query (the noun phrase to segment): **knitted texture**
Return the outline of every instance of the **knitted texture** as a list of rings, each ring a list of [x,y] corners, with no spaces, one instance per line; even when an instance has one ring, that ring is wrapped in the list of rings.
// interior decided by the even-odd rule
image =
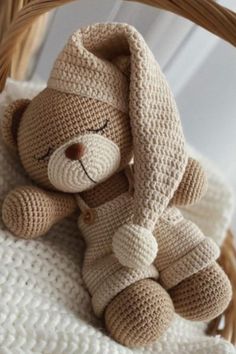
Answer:
[[[161,272],[160,280],[166,289],[169,289],[198,272],[203,271],[206,266],[212,263],[219,257],[220,253],[219,249],[213,241],[209,239],[206,239],[200,242],[196,248],[190,251],[180,259],[173,264],[170,263],[169,267]],[[215,288],[214,280],[212,283],[212,279],[209,278],[208,280],[212,287]]]
[[[109,304],[106,310],[105,317],[106,325],[113,337],[119,342],[123,343],[128,346],[133,346],[148,344],[162,335],[168,327],[174,313],[174,309],[171,301],[168,295],[159,284],[152,280],[146,279],[138,282],[125,289]]]
[[[184,174],[180,184],[179,184],[178,188],[175,192],[173,197],[171,200],[170,204],[176,206],[187,205],[191,205],[196,203],[200,201],[201,199],[206,193],[208,187],[207,178],[206,174],[204,170],[201,166],[199,162],[194,159],[190,157]]]
[[[30,101],[29,99],[21,99],[16,101],[9,106],[7,108],[1,122],[1,133],[5,142],[11,149],[16,150],[16,145],[18,126],[19,126],[20,118],[27,107]],[[14,114],[14,111],[18,112],[16,113],[18,114]],[[8,117],[12,117],[12,119],[8,119]]]
[[[18,240],[5,230],[1,221],[0,243],[1,265],[1,330],[0,345],[2,353],[21,354],[29,353],[52,354],[108,354],[112,353],[123,354],[155,354],[159,353],[166,354],[235,354],[234,346],[218,337],[208,337],[205,333],[206,324],[190,322],[177,317],[167,332],[155,343],[150,346],[133,350],[123,347],[111,339],[101,331],[101,324],[97,322],[92,312],[89,296],[81,277],[82,257],[82,244],[78,234],[78,229],[73,221],[66,220],[52,229],[46,237],[32,241]],[[207,193],[199,205],[186,209],[185,213],[212,236],[220,243],[229,225],[232,209],[232,196],[228,187],[222,180],[218,173],[206,161],[200,157],[209,179],[209,185]],[[25,177],[24,171],[16,158],[6,150],[0,139],[0,198],[1,204],[5,195],[17,184],[25,184],[30,182]],[[33,96],[43,88],[35,88],[28,84],[16,83],[9,81],[5,91],[0,98],[0,115],[2,116],[2,108],[17,98]],[[91,196],[99,194],[95,191],[91,192]]]
[[[207,175],[208,183],[207,193],[205,195],[197,204],[187,207],[181,207],[181,211],[185,218],[190,219],[200,227],[204,234],[209,236],[214,239],[217,244],[221,245],[224,237],[227,231],[227,227],[230,223],[232,218],[235,202],[234,195],[232,189],[228,184],[222,172],[218,170],[214,164],[205,157],[201,156],[194,148],[188,146],[189,154],[197,159],[205,169]],[[222,207],[225,210],[222,214]]]
[[[157,225],[154,233],[159,245],[159,251],[156,259],[155,264],[160,273],[160,280],[165,288],[171,288],[186,278],[194,274],[213,262],[219,257],[219,249],[213,241],[207,238],[206,238],[198,227],[190,221],[184,219],[179,211],[173,207],[171,208],[167,208]]]
[[[156,256],[158,248],[157,247],[157,243],[151,231],[144,228],[138,225],[132,224],[126,224],[118,229],[115,233],[113,237],[113,250],[115,254],[118,258],[121,263],[126,266],[132,268],[142,268],[143,266],[147,266],[153,262]]]
[[[109,116],[109,129],[96,133],[95,145],[89,155],[91,159],[88,162],[86,157],[84,163],[88,170],[87,172],[93,179],[97,178],[98,172],[109,172],[110,165],[112,161],[109,154],[109,145],[104,144],[103,133],[110,141],[115,143],[120,150],[120,154],[122,158],[122,163],[120,167],[127,164],[132,155],[131,144],[132,140],[129,125],[129,121],[126,114],[117,110],[105,103],[88,98],[59,92],[52,89],[46,88],[30,104],[19,127],[18,138],[19,151],[22,163],[30,177],[40,185],[47,188],[55,189],[48,177],[48,168],[47,164],[54,151],[59,147],[70,141],[71,137],[81,136],[81,134],[90,133],[90,139],[94,136],[93,131],[103,127]],[[80,165],[78,173],[81,177],[81,183],[85,189],[90,181]],[[57,168],[57,175],[61,175],[60,177],[61,185],[64,181],[63,174],[65,170],[65,166],[62,162]],[[100,148],[102,152],[99,156],[94,152],[95,147]],[[53,164],[51,163],[50,175],[53,174]],[[70,176],[71,169],[67,170],[68,179]],[[57,153],[56,157],[60,159],[61,155]],[[73,185],[70,178],[70,190]],[[111,149],[115,144],[110,144]],[[91,145],[91,140],[87,142]],[[86,149],[89,150],[90,146]]]
[[[86,284],[92,297],[92,301],[95,313],[100,317],[108,304],[117,294],[130,285],[144,278],[158,278],[158,271],[153,265],[144,267],[139,269],[131,269],[120,264],[117,259],[112,253],[112,239],[115,232],[122,224],[131,220],[132,216],[132,205],[133,201],[129,193],[126,193],[100,206],[95,209],[95,218],[92,224],[88,224],[82,214],[79,218],[78,225],[87,245],[84,259],[83,270],[83,277]]]
[[[191,174],[185,174],[188,163],[192,166],[187,154],[181,125],[174,99],[155,59],[139,33],[131,26],[120,24],[98,24],[80,30],[73,35],[57,59],[46,89],[26,105],[24,101],[14,102],[5,113],[4,122],[8,120],[12,124],[2,126],[6,138],[12,133],[23,166],[33,181],[57,192],[45,194],[43,190],[20,188],[7,195],[3,207],[3,218],[8,229],[14,231],[32,224],[33,228],[27,230],[27,238],[42,235],[61,219],[71,214],[77,208],[68,193],[74,194],[81,212],[78,225],[87,245],[83,267],[83,278],[91,296],[94,313],[100,317],[121,292],[126,290],[135,296],[135,283],[148,278],[157,279],[160,269],[160,279],[163,289],[157,296],[160,304],[167,295],[165,290],[182,285],[184,280],[204,271],[207,266],[214,263],[219,254],[217,246],[212,242],[208,241],[197,226],[183,219],[181,213],[168,205],[183,179],[186,175],[195,187]],[[129,191],[92,209],[79,194],[98,187],[106,194],[103,182],[109,179],[114,180],[114,175],[122,171],[123,175],[134,152],[134,175],[126,174],[131,182]],[[166,320],[160,315],[151,339],[157,339],[170,325],[172,315]],[[134,346],[146,344],[145,336],[137,332],[137,336],[131,333],[130,343]],[[158,238],[162,238],[162,245],[159,249],[160,259],[169,266],[163,268],[158,266],[157,248]],[[127,110],[119,106],[119,82],[122,95],[126,95]],[[208,282],[213,292],[218,283],[209,274]],[[146,317],[139,316],[140,329],[148,326]],[[134,317],[140,314],[142,302],[137,297],[137,313],[131,313]],[[195,289],[190,287],[187,296],[195,297]],[[221,276],[218,280],[227,288],[229,284]],[[105,83],[109,81],[114,83],[114,91]],[[192,197],[186,177],[186,190]],[[27,198],[34,211],[28,210]],[[127,340],[120,337],[121,344],[126,344]],[[197,174],[197,182],[205,177]],[[45,216],[42,224],[40,217],[44,212]],[[118,339],[111,328],[111,335]],[[94,127],[94,117],[98,124]],[[196,171],[202,171],[194,165]],[[129,60],[123,61],[124,55]],[[120,183],[116,178],[118,189]],[[198,189],[196,195],[201,195]]]
[[[140,35],[134,29],[124,25],[96,25],[84,30],[88,38],[75,43],[83,52],[76,52],[76,66],[80,67],[80,60],[88,51],[93,63],[102,60],[103,64],[97,68],[110,76],[110,68],[118,61],[108,63],[106,59],[129,54],[130,67],[129,100],[128,114],[105,99],[100,101],[94,94],[85,97],[77,91],[71,92],[64,88],[50,86],[29,103],[25,111],[18,119],[17,144],[20,158],[25,169],[35,182],[61,192],[76,194],[100,187],[107,194],[102,183],[124,168],[134,150],[134,197],[130,192],[123,194],[92,210],[77,194],[78,208],[82,210],[79,227],[86,242],[86,251],[83,268],[83,277],[91,295],[93,308],[97,316],[102,316],[106,307],[124,290],[142,279],[158,277],[158,260],[153,264],[157,251],[158,234],[156,240],[152,232],[156,228],[161,231],[159,237],[164,237],[163,247],[159,249],[160,257],[168,264],[167,268],[160,268],[160,280],[166,289],[170,289],[195,274],[202,271],[217,258],[218,252],[213,243],[207,242],[198,228],[185,220],[172,208],[166,208],[183,177],[188,162],[181,126],[173,98],[154,58]],[[32,213],[22,208],[25,190],[17,191],[17,196],[9,194],[3,206],[3,214],[6,225],[10,230],[14,230],[16,225],[27,224],[31,222],[34,226],[26,236],[33,237],[41,235],[64,216],[69,215],[74,208],[74,204],[67,209],[66,194],[51,195],[31,190],[29,200],[40,198],[40,203],[32,203],[40,210]],[[18,113],[20,107],[14,103],[6,113],[4,120],[10,119]],[[167,328],[167,324],[160,318],[156,335]],[[46,207],[46,215],[43,226],[39,216],[43,203]],[[64,53],[68,56],[66,46],[55,65],[62,62]],[[188,234],[180,229],[182,225],[189,224]],[[11,212],[12,206],[18,212],[17,221]],[[117,53],[113,46],[120,43],[121,53]],[[213,279],[208,278],[209,283],[213,290],[216,285]],[[146,327],[145,318],[140,318],[140,327]],[[132,337],[132,344],[142,344],[138,335],[136,343]],[[49,218],[47,214],[47,204],[52,211]],[[99,123],[97,127],[92,124],[95,117]],[[84,64],[90,67],[90,61],[88,57]],[[172,233],[170,242],[167,237],[171,229]],[[91,40],[98,39],[91,48]],[[70,63],[71,55],[64,61]],[[110,129],[111,125],[119,130]],[[80,34],[79,39],[86,35]],[[109,209],[104,215],[104,209]],[[165,243],[168,247],[165,253]]]
[[[222,308],[225,308],[231,299],[232,293],[229,281],[225,276],[223,271],[217,263],[209,266],[202,271],[185,280],[179,285],[170,290],[170,294],[174,302],[176,312],[188,319],[200,321],[198,320],[206,321],[217,316],[222,312]],[[209,279],[213,279],[216,285],[213,291],[213,288],[209,282]]]
[[[125,174],[122,172],[115,174],[115,175],[112,180],[110,179],[109,179],[102,183],[103,186],[106,191],[104,194],[104,190],[100,188],[94,188],[88,191],[80,193],[82,199],[86,199],[87,204],[92,208],[94,208],[111,200],[116,198],[120,195],[126,192],[129,188],[129,184]]]
[[[92,223],[88,223],[83,214],[80,216],[78,224],[87,246],[85,254],[83,269],[83,277],[92,297],[92,301],[95,312],[98,316],[101,316],[105,308],[112,299],[121,291],[138,280],[150,277],[157,278],[158,275],[157,268],[160,273],[160,280],[163,286],[168,289],[173,287],[188,277],[198,272],[214,262],[219,257],[219,249],[212,240],[206,238],[202,233],[198,227],[191,222],[184,219],[179,211],[174,208],[167,208],[161,216],[154,232],[159,248],[158,254],[154,263],[156,268],[152,265],[136,269],[132,269],[119,263],[112,253],[112,236],[120,226],[125,223],[129,225],[133,215],[133,205],[134,201],[132,197],[129,193],[124,193],[118,197],[92,210],[94,216]],[[146,255],[141,247],[137,247],[137,253],[141,257]],[[127,249],[132,248],[126,244]],[[212,288],[216,285],[212,282]],[[207,279],[211,283],[211,278]]]
[[[99,181],[102,182],[115,173],[118,169],[120,165],[120,153],[119,148],[116,144],[101,136],[97,136],[95,140],[93,135],[89,134],[82,135],[84,136],[72,139],[68,142],[60,146],[52,155],[48,165],[48,177],[53,186],[62,191],[67,192],[74,192],[75,189],[80,192],[90,188]],[[71,158],[65,159],[65,151],[74,146],[78,146],[78,144],[86,147],[94,158],[87,160],[85,155],[83,159],[83,165],[81,165],[81,172],[84,172],[81,178],[75,177],[74,167],[71,168]],[[103,157],[102,163],[97,157],[97,150]],[[86,167],[86,172],[84,171],[84,164]],[[78,187],[78,179],[80,183],[80,187]]]
[[[75,199],[69,195],[63,197],[55,193],[47,192],[35,187],[26,186],[26,187],[17,188],[10,193],[4,201],[3,206],[3,211],[2,216],[3,220],[8,226],[12,233],[23,238],[31,238],[33,234],[36,237],[47,232],[55,222],[55,218],[58,221],[71,214],[77,207]]]
[[[141,35],[132,27],[125,24],[97,24],[81,29],[74,33],[61,53],[55,63],[48,82],[48,87],[61,91],[100,100],[109,103],[115,107],[124,111],[120,102],[126,103],[126,110],[130,115],[134,148],[135,174],[135,196],[134,223],[147,228],[153,229],[157,220],[169,202],[182,178],[187,161],[187,157],[181,125],[175,102],[171,92],[157,62]],[[120,56],[128,58],[130,76],[123,75],[124,69],[124,62],[119,61],[116,67],[116,61]],[[122,72],[117,69],[122,66]]]

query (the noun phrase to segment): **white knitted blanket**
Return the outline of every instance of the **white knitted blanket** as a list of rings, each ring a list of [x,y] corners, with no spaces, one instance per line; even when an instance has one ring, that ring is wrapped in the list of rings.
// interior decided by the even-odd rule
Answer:
[[[131,350],[116,343],[107,336],[102,328],[102,324],[95,319],[91,309],[89,296],[81,278],[81,264],[83,249],[83,244],[75,222],[67,220],[53,228],[45,237],[30,241],[17,239],[6,230],[0,219],[0,354],[28,354],[32,353],[45,354],[142,354],[152,354],[156,353],[169,354],[217,354],[236,353],[232,345],[218,337],[209,337],[204,334],[206,325],[202,323],[193,323],[177,317],[171,327],[159,342],[145,348]],[[212,168],[206,160],[199,157],[206,169],[209,177],[209,191],[199,205],[184,210],[185,214],[200,226],[206,234],[213,237],[220,244],[230,221],[232,210],[232,194],[217,172]],[[27,180],[17,158],[11,155],[5,148],[0,139],[0,204],[7,192],[18,184],[25,184]],[[9,81],[5,91],[0,97],[0,119],[5,105],[18,97],[32,97],[41,87]]]

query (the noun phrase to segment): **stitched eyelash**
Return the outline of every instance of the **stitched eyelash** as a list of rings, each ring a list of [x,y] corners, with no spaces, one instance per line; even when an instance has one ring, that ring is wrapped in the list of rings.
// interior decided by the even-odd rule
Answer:
[[[53,152],[53,148],[49,147],[46,153],[43,155],[39,157],[33,157],[38,161],[47,161]]]
[[[53,152],[53,148],[49,147],[46,153],[43,155],[39,157],[34,156],[34,158],[38,161],[47,161]],[[96,129],[90,128],[92,129],[88,129],[89,132],[95,132],[93,133],[103,132],[107,126],[108,124],[108,120],[106,120],[104,124],[100,127]]]
[[[105,130],[105,128],[106,128],[108,124],[108,120],[106,120],[104,124],[102,124],[104,125],[96,129],[91,129],[93,128],[87,130],[90,132],[94,132],[97,133],[101,131]]]

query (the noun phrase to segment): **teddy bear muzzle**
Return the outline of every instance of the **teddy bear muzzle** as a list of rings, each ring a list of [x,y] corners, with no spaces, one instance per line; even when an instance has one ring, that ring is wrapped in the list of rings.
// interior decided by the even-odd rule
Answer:
[[[52,185],[57,189],[64,192],[73,193],[78,193],[94,187],[97,183],[101,183],[116,172],[120,165],[120,149],[114,142],[107,138],[98,134],[85,134],[72,139],[56,149],[50,157],[48,165],[48,177]]]

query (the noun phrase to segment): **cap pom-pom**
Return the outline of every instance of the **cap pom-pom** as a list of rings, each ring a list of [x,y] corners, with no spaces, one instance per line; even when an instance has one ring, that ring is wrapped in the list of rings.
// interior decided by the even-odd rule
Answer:
[[[145,228],[135,224],[125,224],[119,228],[113,237],[113,250],[120,263],[125,266],[136,269],[141,268],[148,266],[152,264],[157,254],[158,249],[157,242],[151,231]]]

